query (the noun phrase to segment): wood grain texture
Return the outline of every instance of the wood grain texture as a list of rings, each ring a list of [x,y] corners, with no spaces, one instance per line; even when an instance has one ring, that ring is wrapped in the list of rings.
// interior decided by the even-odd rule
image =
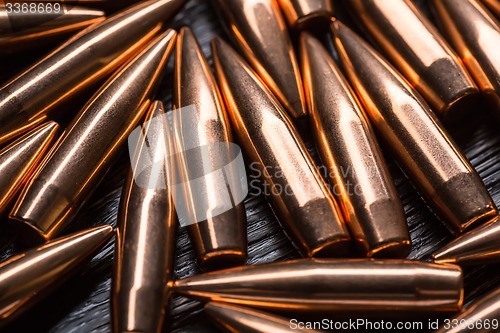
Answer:
[[[66,333],[111,332],[109,301],[113,254],[113,244],[109,243],[95,258],[62,286],[19,319],[6,328],[3,332],[49,332]],[[448,127],[452,135],[479,173],[498,206],[500,202],[500,136],[499,125],[478,105],[467,122]],[[387,155],[391,173],[404,206],[411,233],[413,249],[408,258],[428,260],[430,254],[452,239],[452,235],[428,208],[396,165],[391,156]],[[254,264],[296,258],[298,254],[283,232],[263,195],[252,194],[245,201],[248,220],[249,254],[248,264]],[[98,187],[73,223],[67,228],[66,233],[106,223],[116,226],[117,213],[123,180],[128,166],[128,156],[125,151]],[[214,36],[224,34],[212,9],[207,0],[191,0],[171,24],[176,28],[186,25],[191,26],[211,63],[209,41]],[[217,332],[216,328],[205,318],[200,303],[176,296],[171,303],[171,314],[167,320],[165,330],[179,333],[204,332]],[[496,265],[467,268],[465,272],[465,295],[467,304],[500,286],[500,276]],[[191,246],[185,229],[181,229],[178,235],[175,276],[181,278],[199,273]],[[19,242],[2,224],[0,228],[0,259],[4,260],[21,249]],[[8,77],[34,61],[32,54],[4,61],[7,71],[3,72],[0,80],[5,81]],[[164,101],[168,109],[171,105],[172,75],[173,65],[171,61],[157,96]],[[301,124],[301,134],[306,140],[308,147],[319,163],[311,137],[306,124]],[[59,117],[63,124],[82,106],[83,99]],[[341,7],[337,6],[338,16],[352,26],[352,22]],[[431,316],[428,318],[443,318],[443,316]]]

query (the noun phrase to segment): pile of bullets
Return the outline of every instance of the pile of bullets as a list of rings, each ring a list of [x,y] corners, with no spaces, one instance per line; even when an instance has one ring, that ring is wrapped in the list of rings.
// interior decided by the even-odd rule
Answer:
[[[500,216],[483,182],[440,122],[462,120],[484,102],[500,117],[500,4],[494,0],[430,0],[438,28],[409,0],[343,0],[371,44],[337,19],[330,0],[215,0],[211,1],[234,46],[217,37],[211,41],[214,74],[192,31],[186,26],[177,32],[166,28],[168,21],[184,6],[185,0],[114,1],[110,0],[51,1],[33,0],[29,3],[4,3],[0,9],[0,53],[11,57],[48,43],[64,43],[0,88],[0,212],[12,229],[32,248],[0,264],[0,326],[12,321],[93,256],[116,234],[113,283],[111,297],[114,332],[161,332],[170,296],[175,293],[205,302],[205,312],[226,332],[290,332],[290,314],[383,313],[423,313],[446,312],[459,322],[483,321],[482,332],[499,332],[500,289],[461,312],[464,294],[461,265],[500,262]],[[305,259],[248,266],[246,212],[239,189],[240,175],[226,171],[223,180],[208,173],[229,164],[227,151],[233,141],[241,145],[246,165],[256,163],[263,181],[274,189],[266,196],[287,235]],[[432,255],[434,262],[407,260],[411,243],[404,211],[377,140],[384,145],[433,211],[458,238]],[[123,189],[116,233],[109,224],[60,237],[125,147],[132,144],[130,170]],[[186,226],[202,274],[175,281],[173,271],[178,222]],[[172,112],[154,98],[171,54],[175,53]],[[324,180],[296,128],[304,120],[312,130],[319,155],[329,172]],[[102,85],[78,113],[67,102],[98,85]],[[63,107],[75,116],[62,132],[52,116]],[[144,166],[139,157],[146,149],[156,163]],[[473,332],[468,325],[438,330],[442,332]],[[336,53],[335,58],[318,35],[327,36]],[[201,181],[194,187],[189,181],[201,176]],[[193,150],[193,143],[206,149]],[[131,142],[135,130],[138,140]]]

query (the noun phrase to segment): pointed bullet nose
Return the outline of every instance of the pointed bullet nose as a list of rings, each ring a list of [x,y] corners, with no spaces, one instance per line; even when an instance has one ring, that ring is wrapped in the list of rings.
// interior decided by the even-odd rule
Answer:
[[[15,256],[0,264],[0,289],[4,291],[0,296],[0,326],[16,317],[35,303],[44,295],[49,288],[55,287],[66,280],[67,276],[77,268],[85,261],[90,259],[113,235],[113,227],[106,225],[75,233],[55,240],[40,247]]]
[[[150,0],[140,2],[111,16],[107,19],[91,26],[72,37],[44,58],[18,76],[13,79],[0,89],[0,144],[11,140],[44,121],[50,112],[107,77],[122,65],[140,52],[159,32],[165,20],[172,16],[185,2],[185,0]]]
[[[54,141],[59,129],[59,125],[52,120],[32,130],[0,151],[0,215],[8,208],[13,200],[35,170]]]
[[[500,262],[500,245],[498,241],[500,238],[500,217],[498,216],[487,223],[464,234],[443,247],[432,255],[435,262],[442,263],[455,263],[461,265],[469,265],[493,263]]]
[[[338,200],[350,232],[360,252],[369,257],[390,257],[405,258],[411,250],[410,237],[403,208],[391,178],[383,156],[372,129],[351,88],[335,63],[319,40],[304,32],[300,37],[300,44],[304,85],[313,132],[321,158],[327,169],[330,182],[336,186]],[[351,192],[353,187],[357,188],[355,195]]]
[[[226,25],[226,29],[240,49],[246,60],[252,67],[281,103],[292,119],[297,119],[307,114],[299,68],[291,40],[288,34],[287,27],[278,4],[275,0],[269,1],[217,0],[212,2]]]
[[[224,104],[215,79],[208,63],[194,35],[189,28],[182,28],[178,36],[175,67],[174,102],[173,125],[178,164],[181,171],[180,182],[178,197],[187,202],[178,207],[198,207],[187,210],[176,209],[182,224],[187,225],[189,235],[196,254],[198,263],[203,270],[210,270],[242,265],[247,261],[247,246],[246,215],[243,202],[244,196],[241,181],[241,170],[234,166],[233,162],[238,158]],[[224,179],[215,176],[220,170],[224,168]],[[207,175],[202,182],[193,181],[200,175]],[[232,195],[234,202],[228,204],[227,195]],[[230,188],[222,195],[223,187]]]
[[[436,212],[453,232],[461,233],[497,215],[497,209],[482,180],[442,126],[436,119],[429,106],[425,101],[399,73],[396,69],[392,66],[366,42],[348,28],[338,22],[334,22],[332,26],[335,36],[335,42],[343,68],[362,103],[372,124],[391,150],[401,167],[428,203],[434,207]]]
[[[25,230],[25,239],[37,242],[49,240],[58,234],[66,224],[72,220],[87,197],[103,176],[108,168],[125,146],[127,138],[142,119],[148,108],[152,94],[155,92],[164,68],[175,44],[176,33],[172,30],[168,30],[155,39],[139,54],[110,77],[71,123],[45,162],[43,168],[39,169],[36,175],[24,189],[9,218]]]
[[[290,319],[245,307],[218,302],[208,302],[204,307],[205,314],[206,312],[222,330],[229,333],[235,332],[244,333],[262,333],[289,332],[291,329]],[[305,332],[312,333],[318,331],[297,328],[293,328],[293,331],[300,332]]]

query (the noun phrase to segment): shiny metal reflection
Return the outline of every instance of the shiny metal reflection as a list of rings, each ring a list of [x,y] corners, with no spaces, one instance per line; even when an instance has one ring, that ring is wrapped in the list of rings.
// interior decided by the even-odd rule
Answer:
[[[384,60],[374,49],[348,28],[338,21],[331,25],[335,36],[335,43],[345,72],[362,103],[372,124],[380,136],[387,144],[401,167],[417,188],[421,194],[449,227],[452,231],[461,232],[496,215],[497,209],[481,179],[433,114],[430,108],[422,98],[395,69]]]
[[[105,78],[125,62],[142,50],[160,30],[164,20],[168,18],[178,10],[185,0],[150,0],[141,2],[110,17],[101,23],[93,25],[74,36],[44,58],[5,85],[0,90],[0,144],[5,142],[19,135],[38,124],[46,120],[48,113],[75,95]]]
[[[57,235],[66,224],[71,221],[85,200],[94,189],[111,164],[122,150],[129,134],[139,123],[147,111],[151,99],[175,42],[176,32],[169,30],[154,40],[138,55],[113,75],[91,99],[69,126],[34,177],[23,191],[13,210],[9,216],[25,234],[26,239],[31,238],[32,241],[45,241]]]
[[[293,120],[306,115],[306,109],[299,68],[290,38],[287,31],[287,27],[276,0],[265,0],[261,1],[247,0],[211,0],[226,26],[228,32],[248,62],[271,90],[281,103]]]
[[[281,105],[254,72],[232,48],[217,37],[212,42],[212,46],[217,78],[224,98],[231,123],[240,143],[252,161],[252,168],[259,170],[262,187],[268,188],[267,193],[279,220],[296,245],[303,253],[310,256],[319,255],[339,256],[345,253],[350,244],[350,237],[339,209],[327,186],[321,176],[306,148]]]
[[[250,266],[246,266],[207,273],[176,281],[174,288],[177,293],[202,301],[218,301],[235,304],[246,305],[256,308],[277,311],[320,313],[352,311],[372,312],[377,311],[409,311],[418,312],[455,311],[461,308],[463,297],[463,281],[461,268],[454,265],[441,265],[415,261],[391,259],[382,260],[364,259],[301,259],[290,261]]]
[[[181,175],[179,183],[183,183],[184,200],[190,214],[197,214],[196,204],[207,208],[202,211],[209,219],[193,217],[197,223],[190,223],[187,227],[199,264],[204,269],[218,269],[245,264],[247,253],[246,214],[243,202],[237,204],[221,214],[217,211],[225,205],[226,198],[220,192],[221,185],[215,177],[206,176],[200,186],[192,186],[189,180],[199,177],[209,170],[215,170],[227,164],[230,153],[229,144],[234,142],[222,98],[210,68],[191,30],[187,28],[182,28],[177,41],[175,71],[173,124],[178,161]],[[233,190],[240,184],[236,174],[227,172],[232,170],[226,168],[227,185]],[[196,192],[201,193],[206,198],[201,198]],[[183,110],[182,107],[191,107]]]
[[[334,14],[333,1],[331,0],[277,0],[281,8],[289,26],[294,29],[304,29],[310,27],[312,28],[318,25],[326,24],[330,21]]]
[[[409,0],[348,0],[347,2],[358,20],[359,20],[377,43],[391,62],[405,77],[411,84],[427,101],[438,115],[444,119],[453,119],[466,112],[473,110],[478,98],[478,89],[470,75],[461,61],[432,24]]]
[[[319,41],[307,33],[302,33],[300,40],[302,67],[302,73],[311,122],[318,149],[328,172],[331,183],[335,185],[335,193],[352,236],[367,257],[387,257],[404,258],[409,254],[411,247],[410,238],[403,208],[391,179],[382,154],[370,125],[347,81]]]

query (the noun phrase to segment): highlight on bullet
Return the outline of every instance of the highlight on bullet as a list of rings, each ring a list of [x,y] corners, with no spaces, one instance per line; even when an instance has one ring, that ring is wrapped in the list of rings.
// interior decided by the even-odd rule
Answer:
[[[500,245],[498,241],[500,237],[500,217],[496,216],[490,221],[481,226],[470,231],[455,239],[432,255],[434,262],[441,263],[452,263],[460,265],[471,265],[488,264],[500,262]]]
[[[156,38],[139,54],[114,74],[88,102],[68,127],[40,168],[23,191],[9,217],[23,232],[27,241],[37,242],[49,240],[58,234],[74,217],[85,200],[91,193],[126,144],[127,137],[139,123],[145,114],[175,42],[176,32],[169,30]]]
[[[115,256],[112,293],[111,297],[113,324],[113,331],[118,333],[127,332],[160,332],[165,315],[165,307],[169,294],[169,281],[173,279],[174,254],[176,242],[177,222],[170,189],[166,184],[172,173],[171,156],[172,152],[169,128],[161,101],[155,101],[151,106],[138,136],[133,159],[136,163],[132,167],[126,179],[122,194],[118,220],[117,239],[115,246]],[[156,162],[144,166],[145,156],[149,157]],[[152,186],[142,186],[143,182]]]
[[[117,13],[102,22],[91,26],[77,34],[18,76],[13,79],[0,89],[0,145],[16,137],[46,120],[48,113],[105,78],[143,49],[160,30],[164,21],[175,13],[183,4],[185,0],[151,0],[141,2],[127,9]]]
[[[463,301],[463,284],[462,271],[458,266],[446,264],[435,264],[416,261],[393,259],[378,260],[370,259],[300,259],[297,260],[233,268],[199,275],[175,281],[174,289],[177,293],[200,301],[219,301],[233,304],[244,305],[263,310],[311,313],[329,313],[351,311],[373,312],[382,311],[421,312],[456,311],[460,309]]]
[[[333,18],[334,13],[333,2],[330,0],[277,0],[283,12],[285,18],[288,24],[291,28],[300,30],[310,28],[315,28],[319,25],[327,25],[329,21]]]
[[[498,332],[500,328],[500,287],[486,296],[477,301],[463,312],[454,317],[449,320],[450,323],[457,323],[457,325],[446,325],[441,327],[436,333],[463,333],[470,332],[493,333]]]
[[[208,302],[204,307],[204,311],[217,325],[221,329],[225,332],[232,333],[236,332],[243,333],[281,333],[290,332],[291,328],[289,319],[279,316],[260,311],[245,307],[219,302]],[[310,333],[319,332],[314,330],[296,328],[292,330],[298,332]]]
[[[479,98],[478,89],[472,78],[459,58],[428,19],[408,0],[348,0],[347,2],[355,17],[363,26],[391,62],[426,100],[440,117],[446,120],[457,119],[462,115],[474,109]]]
[[[49,121],[32,130],[0,151],[0,217],[9,208],[15,198],[33,174],[45,155],[47,153],[55,139],[59,129],[59,125],[55,122]]]
[[[306,115],[306,108],[299,67],[294,53],[293,46],[287,31],[287,27],[276,0],[255,1],[251,0],[211,0],[224,23],[228,33],[232,38],[247,61],[281,103],[292,119],[297,119]]]
[[[456,51],[475,80],[482,92],[489,97],[499,116],[500,116],[500,59],[498,50],[491,46],[500,44],[500,26],[498,21],[490,15],[478,0],[466,0],[457,2],[452,0],[434,0],[432,3],[439,19],[443,30]]]
[[[245,174],[241,175],[239,171],[245,169],[242,158],[240,167],[231,163],[236,159],[232,135],[222,98],[215,79],[199,45],[190,29],[185,27],[180,30],[176,45],[175,76],[173,99],[174,108],[172,119],[176,150],[175,159],[180,170],[176,196],[181,196],[180,200],[184,201],[180,206],[178,213],[181,225],[186,225],[200,268],[207,270],[224,268],[245,264],[247,256],[247,247],[246,214],[243,200],[248,192]],[[245,184],[240,184],[242,177]]]
[[[4,5],[0,5],[0,54],[10,54],[52,44],[63,40],[73,34],[105,19],[104,12],[100,10],[81,7],[69,7],[64,4],[56,3],[51,3],[46,5],[42,4],[40,10],[16,13],[12,8],[7,9]],[[50,13],[46,12],[50,9]]]
[[[496,0],[482,0],[482,1],[490,11],[496,18],[500,20],[500,2],[499,2]]]
[[[497,208],[481,179],[433,114],[430,108],[422,98],[394,68],[388,63],[370,46],[346,26],[337,21],[332,24],[334,39],[343,69],[362,103],[368,117],[381,138],[385,141],[400,166],[430,206],[453,232],[462,232],[497,215]]]
[[[232,48],[217,37],[212,42],[212,50],[217,77],[233,129],[238,137],[240,143],[253,163],[252,168],[258,171],[262,187],[267,188],[265,192],[270,200],[278,219],[294,243],[305,256],[342,256],[350,245],[350,237],[338,206],[321,176],[306,148],[281,105],[254,72]]]
[[[300,44],[302,64],[302,74],[311,122],[317,146],[323,162],[327,166],[328,176],[332,184],[337,184],[335,193],[352,236],[363,253],[369,257],[388,257],[403,258],[407,256],[411,249],[410,237],[407,226],[404,211],[372,129],[347,81],[319,41],[306,32],[300,36]]]
[[[85,262],[89,260],[106,244],[113,234],[113,227],[105,225],[89,229],[56,239],[42,246],[14,256],[0,264],[0,288],[2,292],[0,296],[0,327],[14,319],[46,295],[48,291],[65,281],[68,277],[72,273]]]

